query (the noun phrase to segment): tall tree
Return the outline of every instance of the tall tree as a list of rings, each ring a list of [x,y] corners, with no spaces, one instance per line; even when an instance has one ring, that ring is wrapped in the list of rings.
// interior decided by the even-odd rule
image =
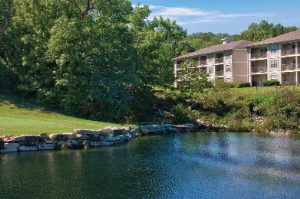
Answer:
[[[139,75],[145,83],[152,85],[158,85],[163,86],[170,85],[173,80],[173,69],[171,59],[181,54],[181,52],[184,46],[183,40],[186,36],[186,31],[184,30],[174,22],[168,19],[161,18],[155,18],[151,21],[146,19],[151,13],[148,6],[144,6],[142,7],[138,5],[134,9],[130,19],[132,24],[130,30],[134,36],[135,40],[135,46],[138,52],[138,57],[136,57],[136,63],[138,63],[138,68],[137,68]]]
[[[0,51],[1,49],[1,48],[3,40],[3,36],[8,27],[11,18],[12,6],[13,0],[1,0],[0,3]]]
[[[259,23],[253,23],[249,26],[247,30],[241,33],[241,39],[244,39],[249,40],[255,42],[260,41],[273,37],[296,30],[297,29],[295,26],[289,27],[284,27],[284,26],[280,24],[276,24],[270,23],[267,21],[264,20]]]

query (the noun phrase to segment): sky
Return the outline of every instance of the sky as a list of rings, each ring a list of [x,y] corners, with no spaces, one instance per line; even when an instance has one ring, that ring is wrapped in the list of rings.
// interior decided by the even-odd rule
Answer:
[[[257,23],[262,20],[266,20],[273,23],[280,23],[286,26],[296,26],[300,27],[300,0],[131,0],[132,4],[136,5],[137,3],[149,5],[152,12],[150,19],[156,16],[160,16],[174,20],[181,26],[188,31],[189,34],[197,32],[207,32],[222,33],[237,34],[247,29],[250,24],[254,22]]]

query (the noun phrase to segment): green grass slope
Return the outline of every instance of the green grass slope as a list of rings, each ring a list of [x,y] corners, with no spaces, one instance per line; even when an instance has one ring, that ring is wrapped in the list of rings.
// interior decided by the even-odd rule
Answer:
[[[254,87],[238,88],[234,88],[233,91],[234,94],[246,97],[251,97],[256,96],[265,97],[275,95],[279,90],[288,89],[289,89],[295,92],[296,93],[300,93],[300,87],[295,85],[293,86],[282,86],[274,87],[276,86],[268,87]]]
[[[53,111],[44,110],[31,101],[9,94],[0,93],[0,135],[6,135],[8,134],[13,135],[34,134],[38,134],[43,132],[50,133],[60,133],[73,131],[73,129],[98,129],[109,126],[113,126],[117,127],[122,125],[119,124],[93,121],[82,119],[64,115]]]

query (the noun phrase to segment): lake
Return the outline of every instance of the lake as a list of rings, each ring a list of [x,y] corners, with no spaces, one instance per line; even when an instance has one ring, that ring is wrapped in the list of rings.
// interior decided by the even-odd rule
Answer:
[[[0,199],[8,198],[17,199],[38,198],[49,199],[58,198],[66,199],[125,198],[177,199],[188,198],[254,198],[300,198],[300,140],[295,138],[266,137],[252,134],[220,133],[195,133],[193,134],[179,134],[143,137],[122,145],[92,150],[36,152],[0,155]]]

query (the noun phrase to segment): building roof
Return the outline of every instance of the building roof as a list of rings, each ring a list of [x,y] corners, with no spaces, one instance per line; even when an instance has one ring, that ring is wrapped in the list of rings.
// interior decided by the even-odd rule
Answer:
[[[251,41],[243,40],[239,40],[241,41],[237,41],[231,42],[231,43],[214,45],[206,48],[201,49],[197,51],[183,55],[173,59],[174,60],[181,60],[189,58],[198,57],[196,56],[204,55],[212,53],[227,51],[227,50],[240,49],[244,48],[252,43]]]
[[[300,40],[300,29],[298,29],[298,30],[284,34],[278,36],[265,40],[248,45],[248,47],[258,46],[262,46],[277,43],[287,42],[291,41]]]

